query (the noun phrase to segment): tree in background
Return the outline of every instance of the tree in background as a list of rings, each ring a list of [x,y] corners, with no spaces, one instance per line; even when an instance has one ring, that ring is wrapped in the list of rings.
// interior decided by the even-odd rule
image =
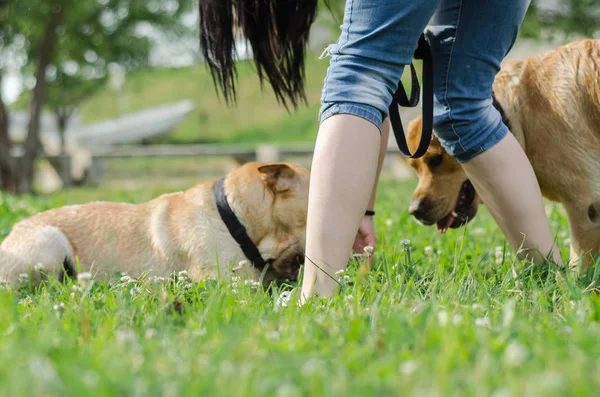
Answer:
[[[189,34],[189,28],[182,23],[182,15],[193,8],[193,0],[27,0],[8,0],[0,3],[0,54],[8,57],[25,59],[17,66],[25,81],[34,82],[32,88],[27,94],[29,122],[23,153],[15,158],[11,154],[6,114],[0,101],[0,189],[22,193],[32,191],[36,159],[41,148],[39,130],[42,107],[46,106],[55,112],[63,130],[77,105],[104,85],[109,65],[115,62],[129,71],[147,66],[152,43],[148,36],[150,30],[157,29],[174,38]],[[16,47],[15,42],[24,43]]]

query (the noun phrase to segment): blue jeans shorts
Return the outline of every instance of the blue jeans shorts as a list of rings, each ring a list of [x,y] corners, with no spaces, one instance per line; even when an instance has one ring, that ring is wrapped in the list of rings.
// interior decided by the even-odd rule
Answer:
[[[424,30],[433,54],[434,66],[434,126],[436,134],[447,152],[462,162],[468,161],[501,141],[509,133],[499,113],[492,105],[492,84],[502,61],[513,45],[529,4],[530,0],[347,0],[341,34],[337,42],[328,49],[331,59],[322,94],[320,122],[335,114],[352,114],[372,122],[379,128],[388,114],[388,109],[405,66],[410,64],[419,37]]]

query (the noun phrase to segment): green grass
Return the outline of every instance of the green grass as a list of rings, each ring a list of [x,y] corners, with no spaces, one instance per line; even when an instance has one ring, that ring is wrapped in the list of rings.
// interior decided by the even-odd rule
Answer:
[[[497,246],[504,250],[504,238],[485,210],[467,227],[442,236],[410,220],[405,210],[413,184],[383,181],[377,204],[378,247],[372,271],[365,275],[353,265],[342,277],[342,292],[330,302],[313,301],[303,307],[290,306],[274,309],[278,291],[266,292],[230,279],[195,283],[174,276],[166,285],[146,280],[108,284],[99,280],[89,289],[77,290],[76,283],[0,292],[0,396],[180,396],[286,396],[321,395],[350,396],[383,395],[450,396],[538,396],[595,395],[600,385],[599,300],[590,288],[598,277],[568,275],[558,284],[555,269],[532,271],[513,263],[509,253],[496,254]],[[139,202],[161,193],[161,189],[143,192],[69,191],[46,197],[2,197],[0,204],[0,232],[3,238],[16,220],[45,208],[100,198]],[[555,205],[550,216],[562,250],[567,250],[565,216]],[[408,252],[402,247],[402,240],[410,240]]]

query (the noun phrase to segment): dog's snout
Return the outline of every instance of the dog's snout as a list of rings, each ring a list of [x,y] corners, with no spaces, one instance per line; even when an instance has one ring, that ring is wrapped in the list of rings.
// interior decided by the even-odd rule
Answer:
[[[425,217],[429,210],[429,205],[428,205],[426,200],[419,199],[411,202],[408,209],[409,214],[417,218],[421,218]]]

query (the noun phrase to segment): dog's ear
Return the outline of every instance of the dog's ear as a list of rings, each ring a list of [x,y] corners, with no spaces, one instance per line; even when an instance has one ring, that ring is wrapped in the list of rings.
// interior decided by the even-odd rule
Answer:
[[[276,164],[272,164],[260,166],[258,169],[265,184],[271,189],[276,192],[282,192],[290,189],[295,186],[296,183],[294,179],[297,173],[287,164],[277,163]]]

